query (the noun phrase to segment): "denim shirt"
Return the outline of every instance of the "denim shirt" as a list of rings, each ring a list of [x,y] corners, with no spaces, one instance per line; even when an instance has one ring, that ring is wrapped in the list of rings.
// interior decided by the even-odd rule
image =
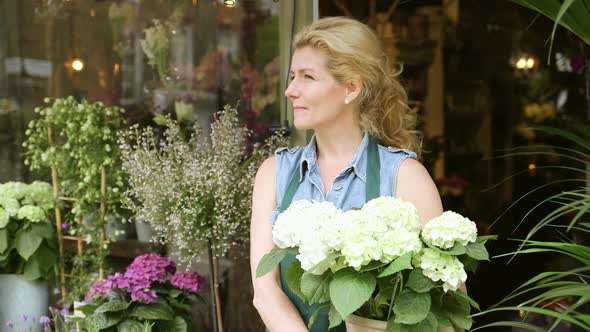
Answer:
[[[322,181],[317,163],[315,134],[308,145],[303,148],[297,147],[292,149],[282,148],[275,151],[276,163],[276,191],[277,207],[271,215],[271,222],[273,225],[279,213],[279,208],[294,171],[301,172],[300,182],[292,201],[303,199],[321,201],[332,201],[336,207],[344,211],[354,208],[361,208],[365,202],[365,189],[367,170],[367,148],[369,141],[369,135],[365,133],[352,161],[335,179],[329,192],[324,196],[324,185]],[[399,167],[404,160],[409,157],[416,159],[416,153],[410,150],[378,145],[380,164],[380,196],[395,196]]]

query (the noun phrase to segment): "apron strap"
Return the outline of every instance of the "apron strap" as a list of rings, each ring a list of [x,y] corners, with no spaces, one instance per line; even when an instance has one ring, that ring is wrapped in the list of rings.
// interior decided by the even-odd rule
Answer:
[[[369,141],[367,155],[367,168],[366,197],[366,202],[376,198],[380,197],[380,160],[378,150],[378,146],[373,137],[369,136]]]
[[[376,198],[380,196],[380,160],[378,150],[378,146],[373,137],[369,136],[369,143],[367,149],[367,171],[366,194],[366,201]],[[300,168],[303,167],[303,162],[301,165],[294,173],[288,186],[280,207],[280,212],[286,211],[293,199],[301,179],[301,175],[305,172]]]

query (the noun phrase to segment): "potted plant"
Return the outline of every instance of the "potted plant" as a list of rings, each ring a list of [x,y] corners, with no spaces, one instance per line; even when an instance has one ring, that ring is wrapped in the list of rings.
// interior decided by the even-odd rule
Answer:
[[[466,270],[474,271],[478,260],[488,260],[488,255],[484,243],[492,237],[478,237],[475,223],[456,213],[448,211],[433,219],[421,230],[419,217],[416,209],[412,204],[393,197],[381,197],[368,201],[362,208],[341,212],[330,202],[295,201],[279,215],[273,229],[273,240],[276,247],[262,258],[257,269],[257,278],[268,273],[289,255],[296,255],[284,273],[289,289],[305,302],[317,308],[307,324],[311,329],[320,310],[328,311],[329,328],[339,326],[345,319],[347,331],[411,331],[436,332],[438,328],[453,326],[464,329],[470,329],[472,322],[470,315],[471,306],[479,307],[458,287],[467,280]]]
[[[79,313],[75,319],[80,322],[84,329],[91,332],[108,331],[115,329],[119,331],[191,331],[190,311],[192,302],[201,299],[199,293],[206,285],[205,279],[196,272],[181,272],[176,270],[176,264],[171,259],[155,254],[145,254],[138,257],[129,265],[124,273],[118,273],[108,276],[106,280],[94,284],[86,296],[86,303],[75,308]]]
[[[37,181],[30,184],[11,182],[0,184],[0,292],[3,296],[0,300],[0,324],[5,325],[11,320],[18,329],[39,328],[38,324],[29,320],[17,320],[16,317],[39,317],[46,312],[48,304],[48,290],[47,279],[51,276],[58,259],[57,243],[54,229],[49,221],[48,215],[54,204],[52,189],[48,183]]]
[[[221,311],[219,304],[219,259],[223,258],[230,248],[244,243],[248,240],[249,228],[249,214],[253,181],[258,165],[277,147],[284,144],[282,136],[272,136],[263,145],[255,144],[251,148],[247,144],[251,132],[239,123],[237,110],[227,107],[217,114],[211,126],[210,137],[203,137],[199,126],[195,126],[195,131],[187,140],[176,122],[170,120],[162,139],[157,139],[152,128],[141,129],[136,126],[122,136],[119,143],[122,151],[123,169],[129,174],[129,186],[125,194],[124,203],[138,218],[152,224],[157,239],[173,245],[182,261],[188,262],[209,251],[212,282],[213,303],[218,305],[212,311],[216,314],[217,328],[222,332]]]
[[[567,129],[539,126],[530,127],[531,133],[538,132],[556,136],[566,140],[575,147],[538,146],[534,148],[518,148],[508,156],[521,155],[535,155],[548,154],[574,163],[570,165],[547,166],[564,172],[573,171],[578,177],[561,180],[536,188],[514,203],[543,187],[550,185],[567,183],[572,184],[571,188],[541,200],[527,215],[532,213],[537,209],[551,206],[550,210],[536,223],[532,226],[525,238],[521,240],[517,250],[502,256],[509,256],[551,253],[575,263],[576,267],[570,269],[564,268],[541,272],[525,282],[493,307],[477,315],[486,315],[492,312],[516,312],[522,320],[508,321],[497,321],[481,327],[511,327],[518,328],[522,331],[543,331],[556,329],[562,323],[580,331],[590,331],[590,316],[588,312],[590,288],[588,274],[590,267],[590,245],[574,238],[590,232],[590,224],[586,221],[590,210],[589,186],[590,182],[590,127],[588,123],[590,111],[590,58],[586,52],[584,60],[586,108],[586,119],[578,119]],[[511,0],[513,2],[535,11],[554,21],[554,27],[551,39],[552,44],[557,25],[561,25],[581,39],[579,49],[588,51],[590,43],[590,14],[586,1],[580,0],[561,1],[557,0]],[[562,230],[566,233],[559,233],[560,241],[536,240],[539,231],[548,229]],[[549,324],[544,328],[531,323],[529,318],[540,315],[549,318]],[[550,152],[538,152],[544,148]]]
[[[73,260],[72,269],[69,274],[81,277],[68,279],[62,288],[68,295],[64,302],[71,303],[83,295],[94,278],[90,273],[103,271],[109,240],[104,233],[104,226],[121,217],[120,201],[125,181],[124,174],[120,168],[120,151],[116,143],[117,133],[125,123],[123,116],[124,110],[115,106],[109,107],[100,102],[90,103],[85,100],[79,101],[72,97],[56,98],[45,98],[45,106],[34,109],[39,118],[31,120],[25,133],[27,138],[23,145],[25,149],[25,163],[32,170],[51,170],[56,199],[60,202],[57,212],[62,217],[64,232],[68,235],[82,238],[85,244],[83,258]],[[83,222],[90,219],[93,214],[97,222]],[[108,217],[114,214],[117,218]],[[61,235],[62,229],[57,230]]]

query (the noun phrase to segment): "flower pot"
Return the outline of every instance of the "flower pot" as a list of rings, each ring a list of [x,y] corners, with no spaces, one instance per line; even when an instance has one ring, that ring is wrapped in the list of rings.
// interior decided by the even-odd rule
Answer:
[[[43,326],[39,322],[40,316],[47,315],[49,298],[47,281],[29,281],[25,279],[20,275],[10,274],[0,275],[0,330],[6,328],[9,321],[14,324],[13,331],[23,331],[42,332]]]
[[[143,242],[151,242],[152,238],[153,238],[154,232],[153,227],[142,219],[140,218],[136,218],[135,221],[135,225],[137,237],[138,241]]]
[[[365,318],[358,316],[354,315],[350,315],[345,318],[346,332],[377,332],[386,331],[387,322],[385,321],[376,320]]]

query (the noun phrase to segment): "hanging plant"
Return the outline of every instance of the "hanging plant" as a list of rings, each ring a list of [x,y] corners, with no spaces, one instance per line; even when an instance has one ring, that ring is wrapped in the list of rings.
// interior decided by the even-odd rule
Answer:
[[[98,211],[103,201],[103,216],[108,213],[119,215],[118,203],[121,199],[124,183],[123,173],[119,165],[120,151],[116,142],[117,131],[124,125],[123,115],[124,110],[118,107],[107,107],[99,102],[91,104],[84,100],[79,102],[72,97],[52,99],[45,98],[46,107],[39,107],[34,110],[40,117],[31,121],[26,132],[27,139],[23,144],[25,151],[25,163],[32,170],[55,167],[54,178],[57,184],[60,206],[69,208],[67,220],[61,227],[71,235],[80,236],[86,243],[84,257],[93,257],[90,261],[75,259],[73,270],[83,275],[82,271],[97,271],[99,266],[103,266],[104,259],[108,252],[108,239],[104,239],[101,233],[105,220],[100,220],[95,224],[81,222]],[[75,294],[83,293],[85,289],[78,287],[71,287]],[[80,280],[79,285],[89,284],[88,280]]]

